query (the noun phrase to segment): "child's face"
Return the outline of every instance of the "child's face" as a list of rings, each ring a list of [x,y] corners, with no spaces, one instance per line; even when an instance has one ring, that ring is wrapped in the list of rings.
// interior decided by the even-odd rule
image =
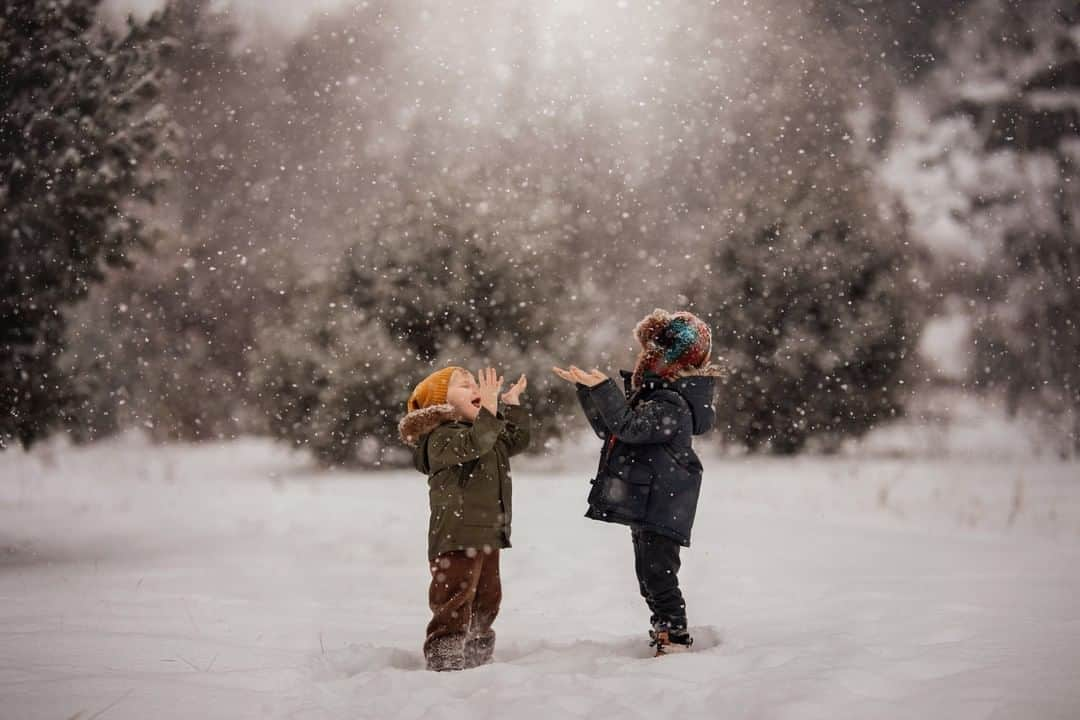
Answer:
[[[480,410],[480,396],[478,386],[472,374],[466,371],[455,371],[450,380],[447,391],[447,402],[466,420],[471,422],[475,420]]]

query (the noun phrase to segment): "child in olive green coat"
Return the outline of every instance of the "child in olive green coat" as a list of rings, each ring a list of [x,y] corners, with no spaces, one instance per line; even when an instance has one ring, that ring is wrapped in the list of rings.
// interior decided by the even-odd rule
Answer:
[[[414,466],[429,477],[430,512],[428,554],[432,578],[428,598],[433,615],[427,629],[424,652],[429,670],[461,670],[491,662],[496,636],[492,628],[501,600],[499,550],[510,547],[511,515],[511,483],[509,458],[525,450],[529,443],[529,416],[520,406],[520,396],[527,384],[524,374],[502,397],[506,409],[501,414],[497,407],[502,381],[491,368],[480,372],[479,383],[463,368],[449,367],[437,371],[417,385],[408,401],[408,413],[399,424],[401,439],[413,448]]]

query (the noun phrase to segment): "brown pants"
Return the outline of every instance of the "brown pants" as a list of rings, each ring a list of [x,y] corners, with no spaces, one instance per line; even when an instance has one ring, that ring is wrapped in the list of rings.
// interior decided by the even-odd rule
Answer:
[[[432,579],[429,591],[429,602],[433,617],[427,628],[424,652],[429,668],[435,670],[452,670],[470,668],[490,662],[494,648],[495,634],[491,627],[498,613],[501,600],[501,584],[499,570],[499,549],[486,552],[482,550],[455,551],[438,556],[430,564]]]

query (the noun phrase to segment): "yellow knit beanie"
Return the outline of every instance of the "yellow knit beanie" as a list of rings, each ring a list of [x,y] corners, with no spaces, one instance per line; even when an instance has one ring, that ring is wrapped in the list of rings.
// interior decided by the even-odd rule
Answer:
[[[436,371],[428,376],[417,385],[408,399],[407,408],[409,412],[435,405],[446,403],[448,386],[454,372],[463,369],[455,366],[450,366]]]

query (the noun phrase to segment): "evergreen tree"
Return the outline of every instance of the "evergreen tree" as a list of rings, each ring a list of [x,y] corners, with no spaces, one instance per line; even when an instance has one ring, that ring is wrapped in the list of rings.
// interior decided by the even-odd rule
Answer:
[[[884,174],[899,191],[917,238],[938,250],[942,261],[937,271],[937,287],[962,295],[973,310],[975,340],[972,380],[981,388],[1003,392],[1010,413],[1026,407],[1054,422],[1065,420],[1074,451],[1080,451],[1080,376],[1075,358],[1080,354],[1080,247],[1077,221],[1080,193],[1080,12],[1073,1],[1046,0],[1018,5],[1000,0],[977,0],[958,21],[942,30],[942,58],[932,74],[907,97],[904,131],[897,141]]]
[[[68,417],[69,430],[77,437],[94,438],[127,426],[140,427],[157,439],[201,440],[232,436],[253,428],[244,354],[254,343],[257,314],[276,310],[282,265],[280,234],[287,229],[288,205],[269,201],[281,162],[276,156],[275,72],[262,53],[237,47],[237,30],[226,14],[212,10],[209,0],[171,0],[157,19],[154,33],[173,48],[160,100],[182,132],[167,191],[160,197],[164,209],[155,220],[166,231],[141,263],[145,270],[136,274],[112,274],[93,300],[72,311],[64,364],[72,376],[93,379]]]
[[[816,176],[787,198],[775,198],[775,205],[749,205],[733,227],[716,246],[712,262],[686,293],[695,309],[704,313],[714,329],[714,355],[729,371],[717,406],[719,427],[726,440],[783,454],[795,453],[816,437],[827,450],[845,436],[857,436],[902,412],[904,360],[911,344],[912,317],[918,315],[908,296],[910,282],[898,240],[876,219],[874,207],[855,185],[859,176],[851,175],[838,182]]]
[[[274,435],[311,449],[319,459],[330,464],[382,461],[386,447],[399,448],[395,429],[413,385],[437,367],[454,364],[473,370],[492,363],[510,378],[524,372],[530,377],[529,403],[537,415],[536,445],[559,433],[558,412],[568,409],[573,397],[561,383],[549,381],[549,369],[558,359],[572,355],[580,341],[578,329],[563,323],[560,314],[575,315],[580,306],[574,291],[579,275],[558,268],[564,257],[553,251],[549,228],[534,221],[509,237],[492,228],[507,228],[518,211],[486,201],[450,203],[451,191],[445,187],[439,192],[386,205],[340,262],[332,276],[295,295],[290,311],[260,333],[256,351],[251,356],[251,376]]]
[[[149,246],[151,234],[137,216],[138,205],[153,201],[160,185],[160,165],[171,138],[167,114],[159,103],[162,57],[170,48],[151,39],[151,27],[132,23],[120,38],[94,25],[99,0],[4,0],[0,16],[0,242],[0,447],[15,438],[28,446],[52,428],[71,399],[72,390],[59,371],[56,359],[63,346],[64,308],[86,296],[91,285],[102,281],[105,267],[128,265],[132,248]]]
[[[323,465],[381,464],[386,446],[394,446],[396,425],[412,383],[423,370],[403,346],[394,343],[382,326],[365,311],[349,304],[341,283],[326,283],[296,291],[285,322],[268,322],[260,329],[249,375],[256,399],[266,412],[266,424],[271,434],[300,448],[307,448]]]

